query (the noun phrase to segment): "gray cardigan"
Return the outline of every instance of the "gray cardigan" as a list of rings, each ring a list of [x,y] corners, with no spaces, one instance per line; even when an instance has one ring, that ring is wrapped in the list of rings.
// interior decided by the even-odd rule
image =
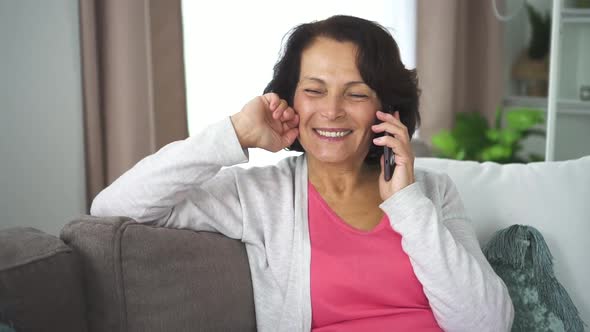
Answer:
[[[128,216],[139,222],[168,227],[219,232],[231,238],[239,239],[245,244],[251,270],[258,331],[309,331],[311,327],[310,268],[310,244],[307,214],[307,165],[305,155],[283,159],[277,165],[247,169],[231,166],[248,161],[248,151],[241,148],[230,120],[226,118],[194,136],[167,145],[154,154],[143,159],[98,195],[92,203],[91,214],[95,216]],[[513,307],[506,287],[490,266],[483,255],[473,229],[466,215],[456,188],[447,175],[415,169],[416,182],[404,188],[382,203],[380,207],[389,217],[392,228],[402,235],[402,247],[409,257],[416,276],[422,284],[437,321],[445,331],[509,331],[513,320]]]

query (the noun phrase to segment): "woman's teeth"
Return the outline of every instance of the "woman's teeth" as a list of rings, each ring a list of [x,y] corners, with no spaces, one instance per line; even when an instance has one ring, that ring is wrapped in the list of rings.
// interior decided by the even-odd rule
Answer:
[[[351,130],[337,132],[331,131],[327,131],[317,130],[316,128],[316,132],[322,136],[327,137],[343,137],[351,133],[353,131]]]

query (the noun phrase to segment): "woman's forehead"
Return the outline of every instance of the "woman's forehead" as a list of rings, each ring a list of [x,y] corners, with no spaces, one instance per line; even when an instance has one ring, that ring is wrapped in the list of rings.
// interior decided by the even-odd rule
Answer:
[[[319,83],[323,83],[328,84],[335,80],[343,84],[351,84],[354,82],[359,82],[364,83],[357,66],[357,46],[351,42],[341,42],[327,38],[317,38],[310,46],[303,51],[301,61],[301,65],[300,80],[306,79],[310,79]]]

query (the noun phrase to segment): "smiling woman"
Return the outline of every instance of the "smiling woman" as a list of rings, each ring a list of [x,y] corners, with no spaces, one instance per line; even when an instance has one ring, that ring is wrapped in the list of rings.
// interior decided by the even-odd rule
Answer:
[[[415,65],[415,1],[372,1],[370,6],[355,2],[331,0],[321,1],[306,0],[296,1],[286,1],[226,2],[222,1],[209,3],[206,10],[197,2],[188,0],[182,2],[188,117],[190,134],[194,134],[216,121],[235,113],[254,95],[260,94],[272,76],[272,67],[281,48],[281,41],[292,27],[300,23],[325,18],[336,13],[349,14],[379,22],[388,28],[398,41],[404,63],[412,69]],[[244,167],[273,164],[285,157],[300,153],[283,151],[271,153],[261,149],[251,149],[249,162]],[[271,9],[281,7],[280,13]],[[215,27],[215,34],[211,33],[211,27]],[[287,11],[289,15],[281,15]],[[245,50],[257,50],[252,52]]]
[[[388,30],[375,22],[353,16],[337,15],[324,20],[297,25],[291,32],[264,94],[255,96],[233,115],[220,120],[185,140],[172,143],[140,162],[100,194],[92,204],[92,214],[98,216],[128,216],[139,222],[165,227],[218,232],[243,242],[249,258],[258,331],[508,331],[512,323],[514,310],[506,287],[484,257],[457,190],[448,175],[414,168],[414,155],[410,140],[419,119],[417,82],[414,70],[405,68],[396,42]],[[259,148],[272,152],[294,146],[296,141],[303,154],[282,159],[275,165],[245,169],[236,166],[249,160],[248,148]],[[395,170],[391,179],[385,179],[383,161],[384,146],[395,153]]]

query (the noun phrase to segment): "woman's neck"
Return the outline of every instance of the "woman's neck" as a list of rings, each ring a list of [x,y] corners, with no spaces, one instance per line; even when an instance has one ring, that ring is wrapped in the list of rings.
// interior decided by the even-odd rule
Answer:
[[[360,189],[364,189],[371,188],[378,185],[378,178],[380,170],[378,165],[370,166],[362,161],[355,163],[341,164],[325,163],[313,158],[307,158],[308,174],[308,179],[320,193],[329,195],[333,197],[350,197]]]

